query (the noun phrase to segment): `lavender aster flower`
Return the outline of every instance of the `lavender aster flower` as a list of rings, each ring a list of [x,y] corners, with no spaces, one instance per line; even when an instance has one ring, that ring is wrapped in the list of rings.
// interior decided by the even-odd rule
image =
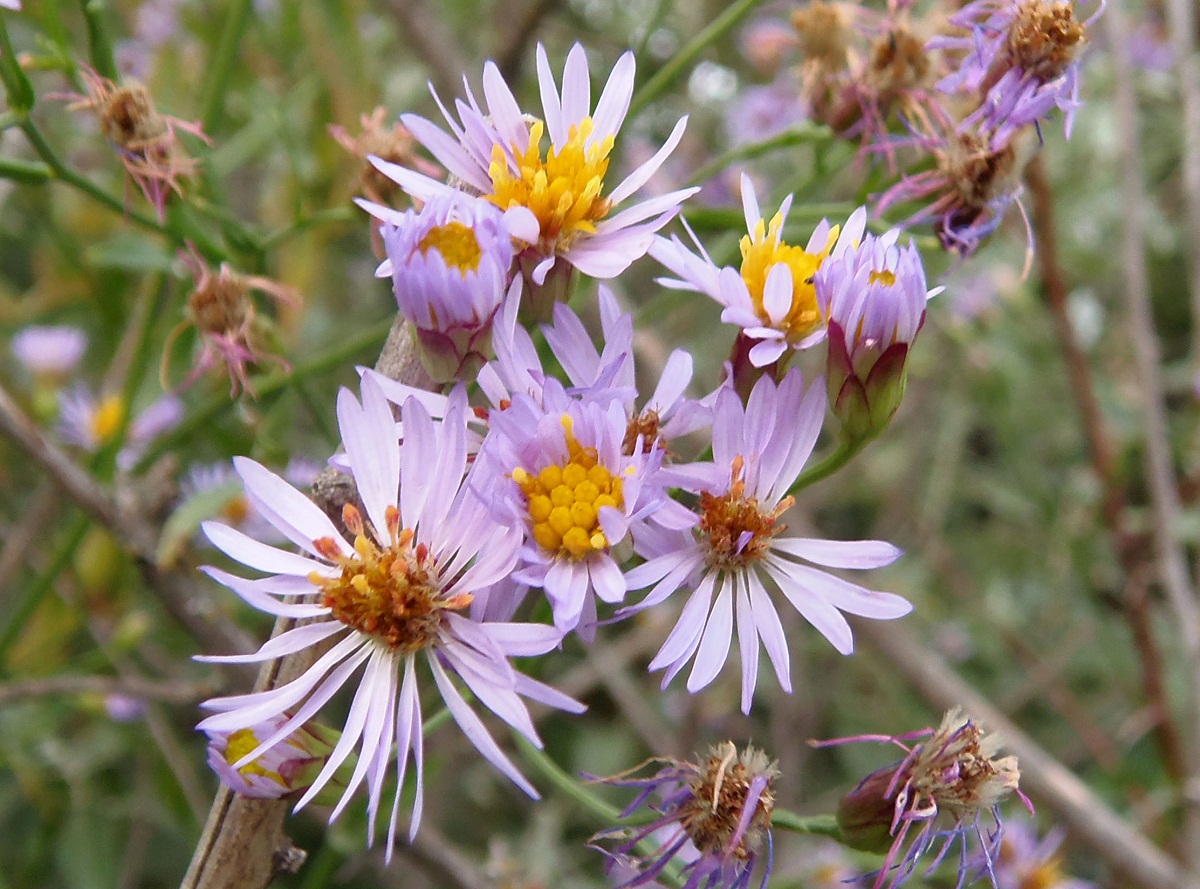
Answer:
[[[596,613],[595,596],[610,604],[622,601],[627,590],[621,566],[624,559],[615,557],[612,550],[627,538],[631,525],[654,512],[666,500],[662,487],[648,482],[663,460],[658,446],[623,448],[629,422],[622,404],[610,398],[569,398],[557,380],[547,379],[540,400],[518,394],[507,409],[490,413],[488,436],[480,455],[497,519],[525,532],[518,580],[544,589],[553,609],[555,625],[563,632],[592,623]]]
[[[827,387],[832,411],[842,421],[844,437],[852,441],[877,437],[887,426],[903,398],[908,351],[923,323],[927,299],[938,291],[928,291],[920,254],[911,242],[903,247],[895,245],[900,232],[893,230],[880,237],[868,234],[858,246],[824,263],[814,277],[814,287],[822,315],[828,319]]]
[[[440,194],[429,200],[419,212],[408,211],[395,223],[384,223],[381,233],[388,257],[376,274],[391,277],[400,313],[415,327],[425,369],[439,383],[472,376],[487,359],[492,324],[506,291],[513,254],[512,239],[499,210],[492,204],[461,194]],[[519,297],[519,282],[511,298]]]
[[[751,180],[742,174],[742,199],[748,234],[740,240],[742,260],[740,268],[716,266],[693,235],[698,253],[688,249],[676,235],[669,240],[659,237],[651,249],[651,255],[680,278],[658,278],[664,286],[704,293],[724,306],[721,319],[740,328],[755,343],[748,356],[754,367],[765,367],[780,359],[789,348],[804,349],[820,341],[826,334],[811,280],[828,255],[838,255],[861,236],[866,221],[863,211],[851,217],[844,231],[824,220],[814,231],[805,249],[782,241],[782,232],[793,200],[790,194],[768,224],[762,217]]]
[[[618,840],[614,850],[595,846],[611,859],[635,874],[618,888],[650,886],[672,861],[686,861],[680,872],[686,876],[685,889],[746,889],[766,843],[766,853],[760,889],[765,889],[771,870],[773,844],[770,829],[774,801],[774,782],[779,773],[774,762],[750,745],[739,753],[732,741],[716,746],[703,763],[665,761],[662,768],[649,778],[622,776],[604,779],[605,783],[640,788],[640,794],[621,816],[628,817],[654,795],[662,799],[648,806],[660,816],[647,825],[633,830],[618,828],[600,832],[591,841]],[[644,856],[634,854],[638,844],[649,837],[660,841],[656,853]]]
[[[883,541],[844,542],[779,536],[786,527],[779,520],[794,501],[787,493],[811,452],[820,430],[825,408],[824,386],[819,382],[804,392],[800,371],[792,369],[778,386],[766,375],[755,386],[745,407],[728,386],[717,395],[713,423],[713,463],[692,465],[693,483],[682,485],[700,496],[692,530],[678,534],[671,545],[656,539],[645,563],[626,574],[629,589],[651,589],[641,602],[620,612],[625,615],[653,607],[681,589],[692,590],[678,621],[650,665],[651,670],[665,669],[664,687],[694,658],[686,688],[693,693],[712,683],[726,661],[736,620],[742,668],[741,709],[748,714],[757,680],[760,638],[783,689],[791,693],[789,650],[770,590],[778,591],[844,655],[853,651],[852,631],[841,612],[879,619],[894,619],[910,612],[911,604],[897,595],[868,590],[808,565],[860,569],[889,565],[901,552]]]
[[[47,326],[35,325],[24,328],[13,337],[10,347],[13,355],[33,376],[59,382],[72,372],[84,354],[87,344],[87,334],[82,330],[72,326]]]
[[[112,393],[100,399],[80,383],[66,391],[62,396],[58,432],[62,440],[91,453],[97,452],[115,439],[125,421],[127,406],[120,393]],[[125,469],[133,465],[149,443],[178,424],[184,415],[182,403],[172,396],[164,396],[149,405],[129,422],[123,446],[117,457],[118,467]]]
[[[203,526],[212,543],[236,560],[270,576],[252,581],[210,567],[206,572],[257,608],[270,614],[320,619],[272,638],[253,654],[206,659],[218,662],[260,662],[330,640],[334,645],[295,681],[268,691],[210,700],[205,707],[216,712],[198,725],[204,731],[236,731],[288,712],[289,719],[232,765],[238,769],[272,749],[312,716],[363,667],[341,737],[297,808],[312,800],[358,747],[358,760],[331,817],[337,817],[360,785],[366,780],[371,841],[394,748],[400,768],[388,831],[389,851],[396,831],[402,790],[410,757],[416,769],[416,790],[409,837],[416,833],[423,806],[423,741],[417,665],[423,661],[455,721],[484,757],[534,799],[538,795],[498,746],[452,680],[455,674],[477,700],[533,743],[541,745],[521,696],[577,713],[583,707],[559,692],[514,671],[507,658],[545,653],[559,643],[562,634],[544,625],[476,622],[461,614],[477,591],[508,575],[516,561],[519,532],[495,523],[474,497],[474,485],[463,477],[467,462],[464,390],[455,390],[444,421],[436,424],[415,398],[404,404],[405,436],[398,448],[391,406],[372,380],[364,379],[362,405],[345,389],[338,399],[339,424],[353,475],[367,515],[348,505],[342,517],[354,540],[349,543],[318,506],[255,462],[240,458],[234,461],[253,503],[303,554],[273,548],[216,522]]]
[[[422,117],[410,114],[401,117],[406,127],[465,188],[507,211],[511,231],[523,246],[520,259],[534,284],[541,286],[559,259],[593,277],[613,278],[648,250],[654,233],[675,215],[681,202],[697,190],[693,188],[677,190],[613,214],[613,210],[645,185],[681,139],[687,119],[680,120],[662,148],[614,188],[607,188],[605,181],[615,140],[629,108],[634,82],[634,56],[627,52],[618,61],[593,111],[588,67],[583,47],[577,43],[568,54],[560,93],[543,47],[537,49],[537,70],[543,109],[541,120],[524,115],[493,61],[485,65],[483,79],[486,113],[468,89],[466,101],[456,101],[457,122],[435,95],[452,136]],[[420,173],[376,159],[376,166],[421,201],[455,189]],[[395,212],[366,202],[362,206],[385,221]],[[548,134],[550,146],[544,153],[540,142]]]
[[[1000,889],[1098,889],[1094,883],[1077,879],[1063,872],[1061,847],[1066,832],[1058,827],[1040,839],[1035,826],[1027,821],[1006,824],[998,854],[992,862],[996,886]],[[986,871],[987,862],[977,855],[975,866]]]

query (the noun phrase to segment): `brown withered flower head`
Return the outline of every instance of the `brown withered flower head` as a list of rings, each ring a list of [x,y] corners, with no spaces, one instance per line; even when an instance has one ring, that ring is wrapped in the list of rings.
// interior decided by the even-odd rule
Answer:
[[[857,741],[874,741],[894,744],[906,752],[899,762],[867,775],[839,804],[837,818],[844,842],[852,847],[887,855],[873,883],[873,889],[899,887],[915,870],[920,859],[935,846],[939,846],[928,871],[936,868],[955,844],[961,845],[959,885],[963,884],[968,870],[987,872],[995,886],[994,863],[999,853],[1002,830],[999,803],[1014,792],[1032,812],[1032,806],[1018,788],[1020,773],[1015,755],[999,756],[1000,739],[954,708],[946,713],[939,727],[899,736],[870,735],[812,743],[818,747]],[[973,837],[977,837],[981,848],[973,856],[966,853]],[[985,815],[991,815],[992,825],[986,828],[982,822]],[[921,738],[925,739],[910,746],[908,742]]]
[[[390,126],[385,123],[387,111],[381,105],[368,114],[363,114],[360,119],[360,134],[353,136],[342,126],[330,125],[328,131],[341,147],[361,161],[359,172],[359,191],[362,196],[376,203],[392,206],[401,192],[399,185],[378,170],[367,158],[373,155],[391,163],[411,168],[434,178],[440,178],[442,171],[434,164],[420,156],[416,150],[416,141],[405,127],[397,121]]]
[[[662,766],[655,774],[642,778],[635,776],[647,763],[623,774],[599,780],[614,785],[640,788],[637,798],[621,815],[626,819],[652,797],[660,799],[647,806],[660,817],[637,829],[615,828],[597,833],[592,844],[619,865],[633,869],[635,875],[623,883],[623,889],[651,884],[674,859],[681,863],[680,876],[686,880],[684,889],[746,889],[765,846],[766,853],[761,885],[765,887],[770,874],[772,857],[771,818],[775,806],[774,783],[780,772],[764,752],[748,745],[740,752],[730,740],[715,746],[700,763],[652,760]],[[638,855],[635,848],[648,837],[659,844],[654,854]],[[594,844],[600,840],[618,840],[618,845],[611,850]]]
[[[180,253],[180,262],[194,279],[193,289],[188,297],[185,310],[186,318],[171,332],[164,350],[162,368],[163,386],[168,389],[167,372],[175,339],[186,329],[193,326],[201,339],[201,348],[188,375],[178,388],[189,386],[210,369],[224,364],[230,377],[232,398],[244,390],[253,396],[248,377],[248,365],[269,361],[289,370],[289,365],[283,358],[270,352],[264,344],[270,338],[270,322],[258,315],[251,293],[260,290],[282,305],[297,306],[302,301],[297,291],[272,279],[261,276],[240,274],[224,263],[215,271],[191,248]]]
[[[95,115],[102,133],[116,151],[127,174],[153,207],[160,221],[164,218],[166,204],[171,192],[183,195],[183,181],[198,172],[199,162],[188,154],[177,134],[184,131],[209,143],[198,122],[190,122],[159,113],[147,87],[133,79],[119,85],[85,66],[79,70],[88,93],[66,97],[75,99],[69,110],[88,109]]]

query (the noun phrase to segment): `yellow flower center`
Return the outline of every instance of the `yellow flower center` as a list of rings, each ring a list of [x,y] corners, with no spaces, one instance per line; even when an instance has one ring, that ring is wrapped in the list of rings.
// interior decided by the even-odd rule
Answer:
[[[885,286],[893,286],[896,280],[895,275],[891,270],[873,270],[869,276],[869,284],[873,284],[881,281]]]
[[[583,558],[592,552],[605,550],[610,545],[599,525],[598,512],[603,507],[623,508],[623,480],[599,464],[595,449],[582,447],[572,434],[572,420],[564,414],[561,421],[564,428],[569,456],[565,465],[548,465],[535,476],[518,467],[511,475],[527,498],[527,508],[533,524],[532,537],[548,553],[565,555],[576,560]]]
[[[802,248],[784,243],[780,239],[783,220],[781,214],[776,214],[768,228],[760,218],[753,232],[740,240],[740,247],[742,256],[741,275],[749,292],[755,312],[765,326],[773,326],[762,301],[768,274],[775,265],[782,263],[789,269],[792,279],[792,304],[781,324],[776,328],[783,332],[791,343],[799,342],[820,324],[821,317],[812,280],[815,274],[836,243],[840,228],[835,226],[831,231],[826,244],[820,252],[811,255]]]
[[[475,271],[478,267],[482,252],[473,230],[463,223],[454,221],[432,228],[417,245],[417,249],[424,255],[431,249],[437,250],[448,267],[457,268],[464,278],[469,271]]]
[[[1027,873],[1021,875],[1018,885],[1018,889],[1052,889],[1062,884],[1065,880],[1058,858],[1056,857],[1038,865]]]
[[[252,729],[247,728],[236,731],[228,737],[224,755],[225,759],[231,766],[258,747],[260,740],[255,735]],[[239,768],[238,772],[244,776],[256,775],[268,778],[275,781],[281,785],[286,786],[284,779],[276,772],[268,771],[260,765],[258,760],[254,760]]]
[[[103,445],[109,442],[116,434],[125,415],[125,406],[122,397],[117,394],[111,394],[101,401],[94,411],[89,422],[89,429],[98,445]]]
[[[402,654],[425,648],[436,639],[443,611],[465,609],[473,599],[469,593],[443,597],[435,562],[424,544],[413,545],[413,532],[399,529],[399,514],[395,507],[387,507],[389,545],[381,548],[366,533],[361,514],[351,504],[343,508],[343,522],[355,537],[354,556],[345,556],[330,537],[313,541],[319,553],[342,568],[339,577],[327,578],[315,573],[309,576],[310,582],[321,588],[323,606],[331,609],[333,617]]]
[[[701,493],[699,500],[701,515],[699,527],[707,552],[707,562],[714,567],[723,568],[743,566],[760,558],[766,553],[771,540],[787,527],[777,520],[794,502],[794,497],[786,497],[771,511],[763,511],[755,497],[745,497],[744,458],[740,455],[734,458],[731,469],[731,484],[727,493],[718,496],[706,491]]]
[[[517,169],[513,173],[503,147],[494,145],[489,172],[494,192],[486,198],[503,210],[518,206],[527,207],[538,218],[543,245],[564,248],[580,233],[596,233],[595,223],[604,218],[610,210],[610,202],[600,196],[614,140],[611,135],[589,146],[585,144],[593,131],[593,120],[588,117],[571,127],[566,143],[560,146],[551,145],[543,160],[540,143],[545,129],[542,121],[532,123],[527,147],[522,151],[519,146],[513,146]]]

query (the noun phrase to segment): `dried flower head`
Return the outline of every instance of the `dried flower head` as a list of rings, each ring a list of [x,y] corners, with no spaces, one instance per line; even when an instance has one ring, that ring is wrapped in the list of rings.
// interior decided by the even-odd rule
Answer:
[[[190,157],[178,138],[178,131],[186,132],[208,142],[199,122],[189,122],[159,113],[148,89],[138,81],[132,80],[120,85],[83,66],[80,70],[87,92],[86,96],[74,96],[77,100],[69,110],[88,109],[95,114],[103,134],[116,150],[127,173],[154,208],[160,220],[164,217],[166,202],[170,193],[183,194],[181,180],[197,173],[199,162]]]
[[[774,782],[779,774],[776,764],[762,751],[748,745],[740,753],[730,740],[715,746],[706,759],[699,763],[657,760],[663,767],[647,778],[633,777],[641,768],[602,780],[613,785],[638,787],[642,791],[621,817],[628,817],[653,795],[660,795],[662,801],[649,807],[661,817],[638,829],[615,828],[598,833],[592,840],[615,839],[620,843],[613,851],[597,846],[604,854],[634,870],[634,876],[623,884],[622,889],[650,884],[675,858],[687,862],[680,871],[686,875],[685,889],[745,889],[765,845],[767,854],[761,886],[765,886],[771,870],[771,816],[775,807]],[[657,850],[648,856],[633,855],[636,846],[650,836],[662,839]]]
[[[257,313],[250,293],[256,290],[266,293],[280,303],[289,306],[298,306],[302,298],[294,289],[266,277],[237,273],[225,262],[214,272],[194,250],[180,253],[180,261],[194,278],[194,287],[187,299],[184,320],[170,334],[164,350],[162,365],[163,386],[168,389],[167,370],[176,337],[190,326],[195,328],[203,344],[192,369],[179,388],[190,385],[211,368],[224,364],[231,380],[231,398],[243,390],[252,394],[246,365],[269,361],[288,369],[290,365],[281,357],[264,349],[268,325]]]
[[[855,20],[858,9],[856,4],[841,2],[828,3],[823,0],[814,0],[803,7],[792,11],[791,23],[799,43],[799,48],[806,62],[831,73],[847,67],[850,50],[855,38]]]
[[[396,122],[389,127],[384,123],[388,112],[381,105],[368,114],[363,114],[360,119],[360,133],[352,137],[344,127],[330,124],[328,131],[343,149],[360,160],[359,179],[359,193],[370,201],[390,205],[394,204],[401,191],[400,186],[381,172],[367,158],[374,156],[390,163],[416,170],[430,177],[439,178],[442,170],[416,153],[416,140],[402,124]]]
[[[1015,755],[998,756],[1001,741],[954,708],[946,713],[939,727],[900,736],[864,736],[814,743],[814,747],[863,740],[893,743],[907,752],[903,759],[868,776],[838,804],[838,822],[846,844],[871,851],[886,851],[886,859],[873,884],[873,889],[898,887],[913,873],[920,858],[941,839],[942,843],[926,873],[932,872],[957,842],[960,846],[958,887],[963,885],[969,872],[986,872],[995,886],[993,866],[999,852],[1002,827],[998,804],[1014,791],[1032,811],[1031,804],[1018,788],[1020,773]],[[983,867],[976,868],[967,853],[970,836],[978,836]],[[994,826],[987,830],[980,822],[986,812],[991,814]],[[911,746],[904,742],[925,736],[927,740]]]

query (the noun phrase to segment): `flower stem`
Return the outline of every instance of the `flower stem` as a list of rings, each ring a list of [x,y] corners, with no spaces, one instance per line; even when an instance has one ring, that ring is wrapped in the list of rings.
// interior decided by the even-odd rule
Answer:
[[[577,803],[604,825],[611,826],[617,824],[621,819],[619,809],[601,800],[589,791],[577,780],[563,770],[542,750],[537,748],[522,736],[516,735],[517,744],[524,759],[560,792]]]
[[[224,113],[224,100],[233,66],[252,6],[252,0],[232,0],[222,30],[211,64],[208,80],[205,87],[202,119],[204,131],[211,135],[220,124]]]
[[[114,60],[112,44],[103,18],[106,5],[102,0],[81,0],[81,6],[85,19],[92,67],[102,76],[114,82],[120,79]]]
[[[629,114],[631,118],[666,90],[683,71],[708,45],[718,40],[751,12],[763,0],[740,0],[732,4],[672,57],[634,95],[630,105]]]
[[[869,439],[864,438],[853,441],[842,441],[835,450],[819,462],[800,473],[795,482],[789,490],[789,494],[793,494],[835,473],[843,467],[867,445]]]
[[[826,836],[840,841],[841,833],[837,823],[836,816],[831,814],[823,814],[808,816],[803,816],[787,810],[775,809],[771,816],[771,823],[772,827],[791,832],[805,834]]]

